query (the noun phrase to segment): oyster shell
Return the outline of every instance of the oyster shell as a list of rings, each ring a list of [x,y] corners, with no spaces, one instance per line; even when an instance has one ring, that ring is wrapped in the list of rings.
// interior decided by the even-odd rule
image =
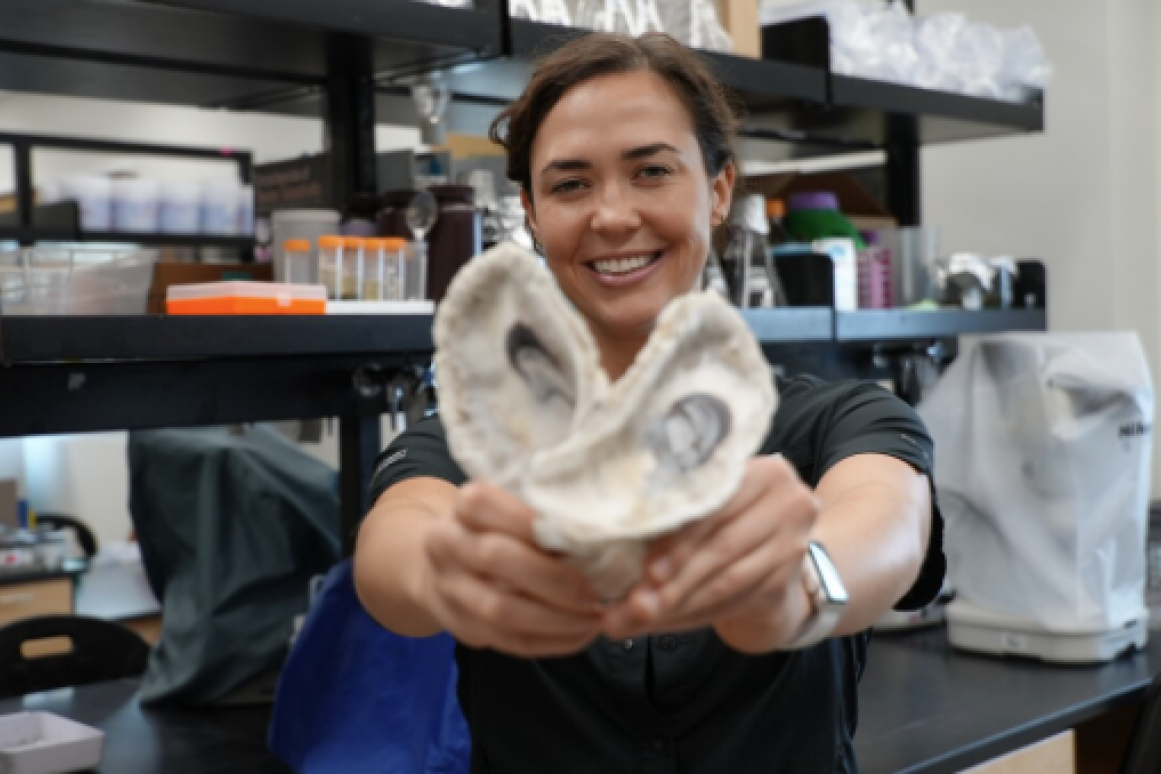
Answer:
[[[507,242],[477,258],[455,276],[436,317],[434,330],[439,405],[452,455],[470,477],[486,480],[518,494],[522,491],[522,479],[539,451],[560,444],[586,416],[594,399],[607,390],[607,379],[599,365],[597,348],[583,322],[570,306],[550,275],[527,251]]]
[[[769,367],[745,323],[732,307],[712,293],[695,293],[678,298],[664,309],[650,338],[625,376],[610,386],[588,328],[566,300],[551,277],[530,254],[512,245],[503,245],[474,260],[455,278],[437,316],[435,331],[440,405],[452,453],[470,476],[491,481],[518,495],[539,513],[534,534],[544,549],[564,552],[585,569],[605,598],[618,599],[638,578],[647,541],[717,510],[732,496],[741,481],[747,460],[757,451],[768,430],[777,400]]]
[[[720,509],[738,489],[747,463],[766,437],[777,400],[769,367],[746,324],[732,307],[713,293],[695,293],[675,299],[664,309],[650,338],[627,373],[611,389],[582,427],[554,449],[546,450],[523,484],[523,497],[541,516],[535,527],[541,545],[580,557],[583,565],[601,568],[599,588],[613,599],[638,579],[644,542]]]

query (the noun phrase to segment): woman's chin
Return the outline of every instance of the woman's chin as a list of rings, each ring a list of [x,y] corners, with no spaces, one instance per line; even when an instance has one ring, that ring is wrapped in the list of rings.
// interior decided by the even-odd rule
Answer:
[[[648,335],[652,330],[663,307],[655,304],[635,304],[631,307],[612,310],[607,310],[596,320],[598,327],[611,334],[628,336],[641,335]]]

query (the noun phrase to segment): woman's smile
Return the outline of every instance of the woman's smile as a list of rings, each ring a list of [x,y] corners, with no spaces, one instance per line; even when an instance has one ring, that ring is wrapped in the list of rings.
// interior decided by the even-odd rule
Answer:
[[[592,273],[597,281],[606,287],[615,288],[634,286],[653,274],[665,258],[665,250],[656,251],[631,251],[605,255],[584,264]]]

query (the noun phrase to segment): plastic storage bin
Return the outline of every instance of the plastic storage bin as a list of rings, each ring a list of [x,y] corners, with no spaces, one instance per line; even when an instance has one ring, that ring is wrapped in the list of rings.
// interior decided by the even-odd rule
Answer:
[[[7,315],[118,315],[144,314],[158,252],[152,250],[112,251],[91,248],[71,249],[30,248],[0,254],[0,313]]]
[[[248,314],[267,315],[278,314],[305,315],[326,313],[326,289],[320,285],[296,285],[292,284],[238,281],[171,286],[167,292],[167,312],[172,315],[244,315]]]
[[[101,763],[105,735],[102,731],[48,712],[37,711],[16,713],[0,716],[0,770],[8,774],[62,774],[96,768]]]

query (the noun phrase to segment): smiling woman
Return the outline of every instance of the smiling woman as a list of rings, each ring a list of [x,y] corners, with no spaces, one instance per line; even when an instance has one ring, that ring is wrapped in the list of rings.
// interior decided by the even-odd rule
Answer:
[[[529,225],[562,289],[588,321],[602,351],[602,364],[613,379],[621,375],[644,343],[660,310],[674,297],[688,292],[698,284],[709,252],[711,229],[725,221],[735,180],[733,141],[737,121],[725,92],[690,53],[664,35],[648,35],[636,40],[603,35],[584,38],[545,62],[534,75],[525,93],[496,119],[491,134],[509,152],[509,178],[520,182]]]
[[[397,438],[380,459],[372,485],[373,506],[359,532],[355,561],[357,590],[368,613],[394,632],[418,638],[446,630],[457,639],[458,698],[472,735],[471,772],[578,772],[680,771],[704,774],[857,772],[853,740],[858,715],[857,686],[868,656],[869,628],[886,610],[919,608],[934,599],[943,579],[942,524],[931,497],[931,441],[914,411],[875,384],[831,384],[800,376],[776,381],[780,405],[772,423],[730,413],[696,393],[667,413],[645,440],[673,477],[687,479],[725,434],[744,427],[767,434],[758,454],[744,464],[737,491],[720,510],[653,540],[646,549],[644,576],[618,600],[602,600],[578,567],[537,543],[533,508],[492,481],[470,481],[451,456],[442,420],[430,417]],[[508,176],[519,184],[529,226],[540,245],[552,278],[535,269],[535,282],[557,283],[590,331],[605,373],[620,385],[670,302],[697,289],[715,228],[727,219],[737,172],[731,144],[738,124],[724,92],[695,54],[660,33],[635,38],[591,33],[541,60],[524,93],[501,114],[491,133],[508,151]],[[562,423],[569,418],[578,375],[541,343],[552,326],[527,326],[491,348],[492,360],[472,351],[484,373],[500,359]],[[588,471],[616,478],[607,455],[595,454]],[[657,402],[689,373],[677,371],[649,398]],[[465,336],[488,336],[488,327],[464,322]],[[512,299],[481,295],[481,303],[512,303]]]

